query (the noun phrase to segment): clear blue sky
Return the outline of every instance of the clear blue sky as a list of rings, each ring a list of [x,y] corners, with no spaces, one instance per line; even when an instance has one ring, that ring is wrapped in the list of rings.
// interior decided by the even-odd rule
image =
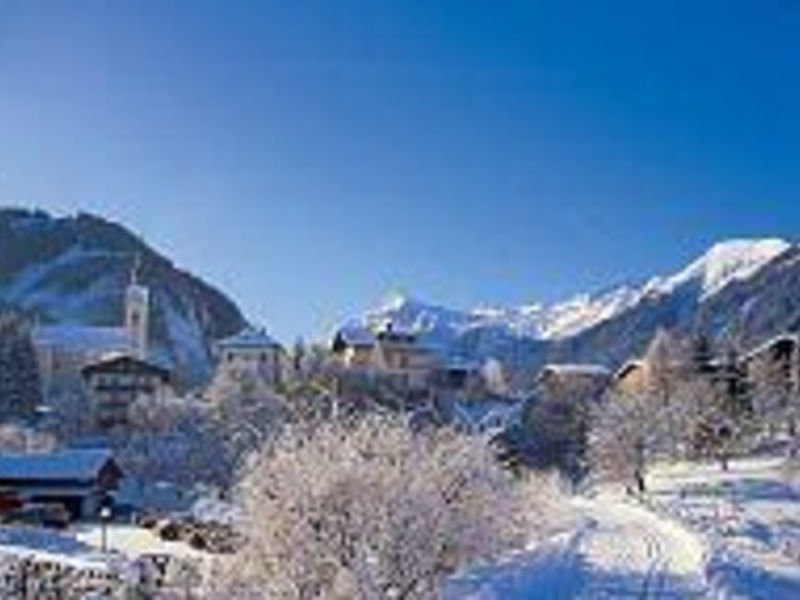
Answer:
[[[0,203],[35,206],[62,212],[91,210],[125,222],[178,262],[228,291],[254,320],[261,321],[285,340],[318,333],[380,300],[393,289],[460,307],[483,303],[550,301],[619,281],[675,268],[716,239],[734,236],[795,235],[800,229],[800,14],[797,2],[568,2],[302,1],[0,1]]]

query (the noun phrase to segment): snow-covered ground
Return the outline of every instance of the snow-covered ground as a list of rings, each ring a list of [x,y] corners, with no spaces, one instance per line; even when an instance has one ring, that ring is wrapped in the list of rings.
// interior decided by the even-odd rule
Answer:
[[[740,598],[772,600],[800,600],[800,489],[782,468],[781,461],[774,459],[735,461],[726,474],[715,465],[679,465],[655,469],[650,478],[651,492],[642,500],[600,489],[571,500],[575,515],[574,526],[550,540],[508,559],[503,564],[476,569],[453,578],[445,586],[445,599],[498,600],[596,598]]]
[[[660,518],[631,500],[619,495],[605,493],[590,497],[582,497],[572,500],[577,517],[574,529],[497,567],[488,567],[456,578],[448,584],[445,596],[448,600],[462,599],[479,600],[525,600],[533,598],[561,599],[574,598],[699,598],[705,595],[704,566],[705,548],[701,539],[679,524]]]
[[[130,559],[135,559],[145,555],[159,555],[190,559],[201,559],[205,554],[192,548],[184,542],[169,542],[163,540],[151,530],[133,525],[126,525],[117,524],[107,527],[106,540],[108,550],[122,555]],[[96,549],[102,548],[102,528],[98,525],[78,525],[71,532],[77,541]]]
[[[705,576],[720,597],[771,599],[800,599],[800,480],[787,472],[781,459],[766,459],[736,460],[725,473],[716,464],[698,465],[683,464],[656,469],[651,476],[649,502],[655,511],[685,523],[706,540],[709,551]]]

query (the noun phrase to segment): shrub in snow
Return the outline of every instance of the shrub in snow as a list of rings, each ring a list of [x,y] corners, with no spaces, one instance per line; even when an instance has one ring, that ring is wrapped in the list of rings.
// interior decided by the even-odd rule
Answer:
[[[4,423],[0,425],[0,451],[13,452],[45,452],[54,449],[56,445],[56,441],[54,437],[46,433],[39,431],[28,426],[16,423]]]
[[[517,481],[499,467],[485,441],[443,430],[413,433],[398,419],[370,416],[354,424],[328,423],[313,429],[288,428],[277,442],[252,458],[238,492],[249,541],[235,557],[223,564],[218,593],[220,598],[343,599],[434,598],[442,579],[462,566],[494,557],[528,539],[529,521],[552,509],[546,501],[552,487],[542,485],[532,488]]]

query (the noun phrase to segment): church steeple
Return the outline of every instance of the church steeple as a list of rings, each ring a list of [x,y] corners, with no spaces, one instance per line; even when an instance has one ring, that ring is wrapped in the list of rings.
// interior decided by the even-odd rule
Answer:
[[[148,354],[149,306],[149,289],[141,283],[141,269],[140,256],[138,252],[134,257],[129,283],[125,295],[125,327],[131,340],[133,355],[140,359],[145,360]]]

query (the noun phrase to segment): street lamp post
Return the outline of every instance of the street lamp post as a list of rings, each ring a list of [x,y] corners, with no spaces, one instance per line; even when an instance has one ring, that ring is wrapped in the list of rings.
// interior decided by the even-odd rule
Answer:
[[[107,538],[107,526],[112,514],[110,506],[102,506],[99,513],[100,518],[101,522],[101,551],[106,554],[108,549]]]

